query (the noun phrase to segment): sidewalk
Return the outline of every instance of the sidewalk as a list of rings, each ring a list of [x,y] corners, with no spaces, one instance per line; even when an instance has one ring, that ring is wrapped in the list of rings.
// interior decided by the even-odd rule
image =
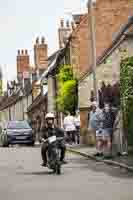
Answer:
[[[95,157],[94,154],[96,151],[97,150],[93,147],[90,147],[82,145],[75,145],[73,146],[67,145],[67,150],[70,152],[78,154],[85,157],[96,161],[103,162],[109,165],[119,166],[120,168],[124,168],[128,170],[133,172],[133,155],[124,156],[116,157],[112,159],[106,159]]]

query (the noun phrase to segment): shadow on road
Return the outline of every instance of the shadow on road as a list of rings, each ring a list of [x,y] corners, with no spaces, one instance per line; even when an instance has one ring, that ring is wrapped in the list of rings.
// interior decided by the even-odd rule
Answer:
[[[50,175],[54,173],[51,171],[37,171],[39,172],[35,171],[37,172],[20,172],[16,174],[27,175],[35,175],[39,176],[40,174],[40,176],[45,175]]]
[[[99,173],[103,173],[113,177],[119,178],[132,179],[133,179],[133,172],[130,172],[127,170],[119,167],[108,165],[102,162],[97,161],[97,162],[93,160],[90,160],[86,158],[81,157],[83,156],[77,156],[77,155],[73,158],[74,157],[70,158],[69,159],[69,163],[73,163],[73,165],[71,166],[68,165],[67,168],[69,168],[69,167],[74,169],[75,170],[77,168],[81,168],[81,170],[87,169],[94,172]]]
[[[132,179],[133,177],[133,172],[129,172],[128,170],[118,167],[105,164],[101,162],[92,161],[92,160],[85,159],[88,164],[86,165],[86,169],[87,168],[92,171],[99,173],[104,173],[110,176],[118,178]]]

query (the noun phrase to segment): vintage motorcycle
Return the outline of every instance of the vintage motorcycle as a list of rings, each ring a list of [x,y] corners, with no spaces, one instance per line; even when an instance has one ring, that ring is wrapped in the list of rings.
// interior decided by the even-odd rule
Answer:
[[[53,170],[53,174],[54,173],[58,175],[62,174],[61,173],[61,164],[60,159],[61,151],[58,144],[63,140],[65,139],[62,137],[51,136],[46,139],[42,138],[42,140],[41,138],[42,142],[47,143],[48,147],[46,154],[47,156],[47,166],[48,168]]]

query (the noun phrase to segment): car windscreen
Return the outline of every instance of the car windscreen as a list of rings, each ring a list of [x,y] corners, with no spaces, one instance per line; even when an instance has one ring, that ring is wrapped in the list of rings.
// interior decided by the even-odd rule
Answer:
[[[13,122],[9,122],[7,128],[10,129],[30,129],[30,128],[29,124],[25,121],[11,121]]]

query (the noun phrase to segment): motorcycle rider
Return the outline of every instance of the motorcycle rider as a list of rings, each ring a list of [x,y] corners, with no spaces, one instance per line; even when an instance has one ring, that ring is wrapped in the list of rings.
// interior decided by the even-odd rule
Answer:
[[[46,123],[46,127],[43,129],[42,134],[42,138],[46,139],[51,136],[56,135],[56,137],[64,137],[64,131],[61,129],[55,126],[55,117],[53,113],[47,113],[45,117]],[[48,144],[46,143],[42,143],[41,150],[42,161],[43,160],[42,166],[46,166],[47,164],[47,157],[46,153],[48,148]],[[64,141],[60,141],[58,145],[61,150],[61,154],[60,161],[64,164],[67,162],[63,159],[65,158],[66,147]]]

